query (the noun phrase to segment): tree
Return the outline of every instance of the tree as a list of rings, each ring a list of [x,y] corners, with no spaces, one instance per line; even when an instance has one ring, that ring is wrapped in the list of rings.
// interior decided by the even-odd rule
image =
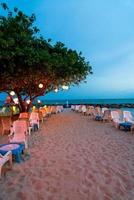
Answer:
[[[18,105],[21,112],[28,111],[34,99],[51,91],[57,88],[61,88],[62,85],[71,85],[78,84],[85,79],[88,74],[92,73],[92,69],[88,62],[87,63],[81,53],[77,53],[77,51],[67,48],[63,43],[59,42],[52,44],[50,39],[46,40],[41,36],[39,36],[39,32],[38,28],[34,26],[35,17],[34,13],[30,16],[25,15],[22,11],[19,11],[16,7],[12,13],[6,4],[2,3],[2,8],[6,11],[6,15],[0,16],[0,91],[10,94],[10,91],[14,91],[18,99]],[[29,101],[27,105],[27,100]]]

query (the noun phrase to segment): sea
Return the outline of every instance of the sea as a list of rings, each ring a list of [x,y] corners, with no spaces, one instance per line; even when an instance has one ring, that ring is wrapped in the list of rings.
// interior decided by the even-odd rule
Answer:
[[[134,106],[134,99],[65,99],[63,100],[43,100],[42,103],[47,105],[50,104],[63,104],[61,105],[68,104],[101,104],[99,105],[104,104],[118,104],[116,105],[125,104],[133,104]]]

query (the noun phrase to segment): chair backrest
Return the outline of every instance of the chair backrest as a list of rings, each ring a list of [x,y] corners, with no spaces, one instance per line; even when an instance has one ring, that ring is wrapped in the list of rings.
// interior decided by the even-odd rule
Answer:
[[[103,119],[106,120],[110,120],[111,118],[111,111],[109,110],[105,110],[103,115]]]
[[[129,121],[133,119],[132,115],[130,111],[123,111],[123,117],[125,121]]]
[[[39,114],[36,112],[31,112],[30,116],[30,120],[39,120]]]
[[[39,116],[39,120],[42,120],[43,116],[42,112],[40,110],[38,114]]]
[[[101,110],[101,111],[103,115],[105,111],[109,109],[105,107],[104,106]]]
[[[24,113],[20,113],[19,118],[29,118],[29,113],[27,112],[22,112]]]
[[[13,126],[11,130],[12,133],[14,133],[12,138],[11,136],[9,139],[10,142],[24,142],[25,144],[25,148],[27,145],[27,135],[26,135],[28,130],[27,129],[27,125],[26,121],[21,120],[17,120],[13,122]]]
[[[91,115],[95,117],[98,115],[98,114],[95,108],[93,107],[91,107]]]
[[[100,116],[101,114],[101,109],[98,105],[97,107],[95,107],[96,114]]]
[[[62,110],[62,106],[56,106],[56,110],[57,112],[61,112]]]
[[[86,110],[86,105],[82,105],[82,109],[81,107],[82,112],[86,112],[87,108]]]
[[[13,122],[13,128],[14,134],[26,134],[27,132],[27,127],[28,129],[27,124],[25,120],[17,120]]]
[[[39,112],[42,112],[43,117],[44,117],[48,114],[47,113],[45,108],[43,108],[39,110],[41,111]]]
[[[116,119],[120,119],[120,116],[118,112],[116,111],[111,111],[111,117],[113,120]]]
[[[82,105],[79,105],[79,110],[77,111],[82,112]]]
[[[78,111],[79,111],[80,105],[76,105],[75,110]]]

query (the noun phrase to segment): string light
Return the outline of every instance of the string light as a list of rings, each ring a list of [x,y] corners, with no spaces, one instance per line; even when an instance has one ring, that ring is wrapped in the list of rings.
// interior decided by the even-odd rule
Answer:
[[[54,91],[57,93],[58,91],[57,87]]]
[[[43,84],[41,82],[38,86],[40,89],[43,88]]]
[[[14,90],[13,92],[12,90],[10,93],[11,96],[14,96],[15,94]]]
[[[14,98],[13,100],[15,104],[18,104],[18,98]]]
[[[62,89],[67,90],[69,89],[69,87],[65,85],[64,86],[63,84]]]
[[[30,104],[30,100],[25,101],[28,103],[26,104]]]

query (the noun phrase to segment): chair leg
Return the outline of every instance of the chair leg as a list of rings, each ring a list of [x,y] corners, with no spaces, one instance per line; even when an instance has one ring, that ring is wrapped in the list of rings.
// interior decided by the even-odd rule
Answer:
[[[1,179],[2,167],[1,165],[0,168],[0,179]]]
[[[9,157],[9,163],[12,170],[12,154],[10,154]]]

